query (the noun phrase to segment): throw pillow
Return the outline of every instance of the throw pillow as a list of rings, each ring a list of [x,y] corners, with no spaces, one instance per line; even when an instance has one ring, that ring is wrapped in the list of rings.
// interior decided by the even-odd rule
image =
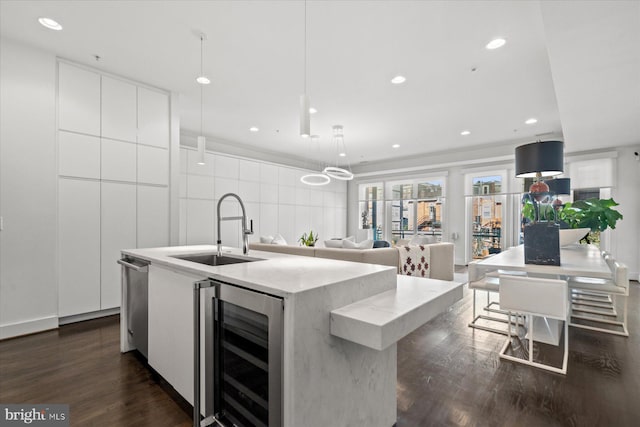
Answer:
[[[343,246],[343,240],[341,239],[336,240],[332,239],[330,240],[326,240],[325,239],[324,244],[326,248],[342,248]]]
[[[271,242],[272,244],[281,245],[287,245],[287,243],[283,236],[280,234],[276,234],[274,237],[273,241]]]
[[[367,239],[369,240],[364,240],[363,242],[357,243],[345,239],[343,242],[343,247],[347,249],[372,249],[373,247],[373,240]]]
[[[271,244],[274,239],[274,237],[270,235],[266,236],[260,236],[260,243],[269,244]]]

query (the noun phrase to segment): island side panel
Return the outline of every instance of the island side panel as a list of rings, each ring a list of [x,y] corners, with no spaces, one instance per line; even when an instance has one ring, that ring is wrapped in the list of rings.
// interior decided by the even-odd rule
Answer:
[[[189,403],[193,404],[194,387],[193,378],[194,371],[193,356],[194,343],[193,338],[193,283],[204,278],[158,266],[152,263],[149,267],[149,305],[148,312],[149,320],[148,363],[154,369]],[[204,297],[201,301],[201,362],[201,407],[204,411],[204,386],[205,382],[204,355]]]
[[[333,425],[349,426],[390,427],[396,422],[397,353],[395,343],[381,352],[332,336],[330,332],[330,311],[396,287],[396,273],[395,268],[370,275],[330,285],[294,295],[285,301],[284,388],[284,427],[300,426],[311,427]]]

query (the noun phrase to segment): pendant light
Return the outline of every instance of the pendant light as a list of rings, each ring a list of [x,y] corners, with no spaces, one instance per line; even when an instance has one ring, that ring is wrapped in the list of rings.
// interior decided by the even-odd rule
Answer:
[[[343,125],[333,125],[333,139],[335,143],[336,155],[335,166],[329,166],[324,168],[323,173],[332,178],[339,180],[352,180],[355,176],[351,171],[350,166],[347,161],[347,169],[339,167],[340,157],[346,158],[346,147],[344,142],[343,129]]]
[[[300,137],[307,138],[311,136],[310,126],[310,114],[309,110],[310,106],[309,98],[307,94],[307,2],[305,0],[304,5],[304,90],[302,95],[300,95]]]
[[[304,184],[312,186],[321,186],[329,184],[331,180],[329,176],[324,173],[310,173],[301,177],[300,180]],[[315,144],[319,143],[319,135],[312,135],[310,138],[311,142]],[[320,151],[317,148],[316,151]]]
[[[200,73],[196,80],[200,87],[200,134],[197,138],[197,165],[205,165],[205,157],[206,139],[203,133],[203,86],[210,83],[210,80],[204,75],[203,68],[203,46],[206,36],[203,32],[200,36]]]

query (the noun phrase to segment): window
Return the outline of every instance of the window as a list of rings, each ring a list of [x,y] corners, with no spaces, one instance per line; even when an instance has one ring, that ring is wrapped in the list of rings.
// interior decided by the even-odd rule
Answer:
[[[499,195],[502,191],[502,185],[503,177],[500,175],[488,175],[484,176],[472,176],[471,218],[472,228],[471,255],[475,259],[483,258],[491,254],[500,252],[502,249],[502,229],[504,196]]]
[[[371,184],[361,184],[359,187],[359,211],[360,213],[359,230],[372,230],[373,240],[379,240],[383,238],[384,228],[384,212],[383,183],[373,183]]]
[[[391,212],[391,234],[386,238],[395,243],[400,239],[409,239],[417,234],[422,235],[426,234],[438,236],[441,241],[444,204],[444,178],[437,178],[431,179],[419,178],[407,181],[386,183],[392,197],[386,202]]]

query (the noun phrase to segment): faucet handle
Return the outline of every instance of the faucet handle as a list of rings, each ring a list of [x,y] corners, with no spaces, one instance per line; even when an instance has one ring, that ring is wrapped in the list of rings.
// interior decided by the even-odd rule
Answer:
[[[254,233],[253,228],[253,221],[251,218],[250,223],[250,229],[246,229],[244,230],[244,234],[252,234]]]

